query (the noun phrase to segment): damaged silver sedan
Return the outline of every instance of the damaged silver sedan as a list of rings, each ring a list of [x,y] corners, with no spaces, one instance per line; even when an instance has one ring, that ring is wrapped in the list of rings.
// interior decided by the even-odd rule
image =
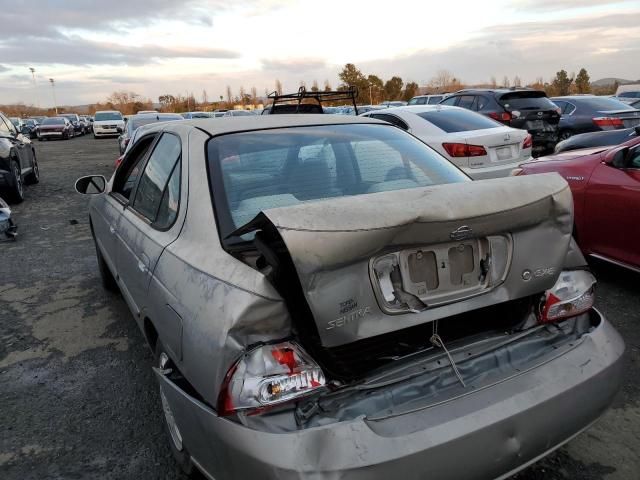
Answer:
[[[388,479],[401,475],[404,480],[507,477],[547,454],[595,422],[608,408],[621,383],[623,340],[593,305],[595,280],[571,237],[573,218],[571,193],[565,181],[554,173],[474,182],[425,144],[391,125],[365,118],[312,115],[277,115],[155,124],[142,132],[109,182],[101,176],[82,177],[75,186],[82,193],[93,193],[89,214],[104,286],[120,290],[156,355],[162,403],[172,450],[185,472],[199,470],[213,479]]]

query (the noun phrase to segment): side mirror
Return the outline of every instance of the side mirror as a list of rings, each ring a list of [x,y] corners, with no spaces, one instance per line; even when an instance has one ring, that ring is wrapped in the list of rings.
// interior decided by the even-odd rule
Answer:
[[[93,195],[104,193],[106,186],[107,182],[105,177],[101,175],[88,175],[80,178],[76,180],[75,185],[75,189],[78,193],[82,194]]]
[[[612,166],[616,168],[625,168],[627,162],[626,160],[628,152],[628,148],[624,148],[619,150],[609,158],[608,158],[606,163],[608,163]]]

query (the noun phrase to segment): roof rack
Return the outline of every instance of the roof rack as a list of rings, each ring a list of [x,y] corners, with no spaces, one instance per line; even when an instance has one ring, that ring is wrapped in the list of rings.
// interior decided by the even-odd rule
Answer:
[[[301,86],[296,93],[286,94],[280,94],[276,91],[269,94],[267,98],[272,99],[271,110],[278,104],[290,105],[296,102],[295,114],[301,112],[300,106],[304,99],[314,99],[321,107],[323,102],[331,102],[348,100],[352,102],[356,116],[358,112],[356,101],[358,94],[358,90],[356,86],[351,85],[346,90],[330,91],[307,91],[305,86]]]

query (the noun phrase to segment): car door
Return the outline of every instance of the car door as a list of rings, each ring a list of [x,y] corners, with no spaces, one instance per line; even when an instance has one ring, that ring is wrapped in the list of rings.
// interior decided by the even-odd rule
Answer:
[[[0,117],[0,121],[4,121],[6,127],[9,131],[10,135],[8,139],[13,146],[19,158],[21,171],[23,175],[27,173],[31,170],[33,159],[31,148],[28,144],[30,142],[25,142],[25,137],[20,133],[9,119],[4,116]]]
[[[127,154],[111,180],[111,188],[108,194],[102,196],[91,205],[91,221],[95,240],[105,260],[116,279],[120,280],[116,263],[117,255],[117,234],[121,217],[132,196],[132,192],[138,181],[149,150],[155,138],[153,134],[141,139]]]
[[[150,278],[159,257],[165,247],[178,237],[179,228],[172,228],[176,216],[180,189],[182,145],[180,137],[176,134],[164,132],[154,144],[143,171],[133,193],[133,200],[128,203],[123,213],[118,227],[117,268],[123,286],[123,292],[134,314],[138,317],[145,304]]]
[[[617,168],[612,165],[601,163],[595,169],[589,181],[585,199],[585,212],[587,216],[588,228],[584,233],[586,242],[592,252],[623,263],[640,267],[640,203],[640,144],[630,149],[626,168]]]

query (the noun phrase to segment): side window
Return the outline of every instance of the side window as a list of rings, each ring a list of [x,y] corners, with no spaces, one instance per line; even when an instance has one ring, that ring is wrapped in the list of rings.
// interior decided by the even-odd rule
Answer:
[[[476,110],[479,111],[483,110],[489,103],[489,100],[485,97],[481,95],[477,96],[476,97],[477,102],[477,106]]]
[[[427,103],[427,99],[426,97],[422,97],[417,100],[417,104],[422,105]]]
[[[181,144],[180,140],[177,136],[165,133],[157,143],[147,163],[138,185],[132,207],[138,212],[152,222],[155,222],[156,218],[168,181],[178,162],[181,152]]]
[[[567,115],[571,114],[576,110],[576,106],[572,104],[567,102],[566,106],[562,111],[563,114],[567,114]]]
[[[420,99],[414,98],[413,98],[409,100],[408,105],[413,105],[417,104]]]
[[[136,184],[144,165],[144,160],[147,152],[154,140],[155,136],[150,136],[140,140],[126,157],[123,163],[116,174],[114,181],[114,186],[112,191],[127,200],[129,200],[132,191]]]
[[[461,95],[459,102],[457,106],[468,109],[472,109],[473,104],[475,99],[475,96],[471,95],[463,95],[462,97]]]
[[[451,96],[441,102],[441,104],[453,106],[457,104],[456,103],[459,97],[455,96]]]
[[[636,147],[636,148],[630,151],[630,160],[628,164],[628,168],[639,169],[640,169],[640,147]]]
[[[433,96],[428,99],[428,104],[437,104],[442,100],[442,96]]]
[[[181,162],[179,158],[172,172],[162,197],[154,225],[157,229],[167,229],[173,224],[177,216],[180,197],[181,167]]]

